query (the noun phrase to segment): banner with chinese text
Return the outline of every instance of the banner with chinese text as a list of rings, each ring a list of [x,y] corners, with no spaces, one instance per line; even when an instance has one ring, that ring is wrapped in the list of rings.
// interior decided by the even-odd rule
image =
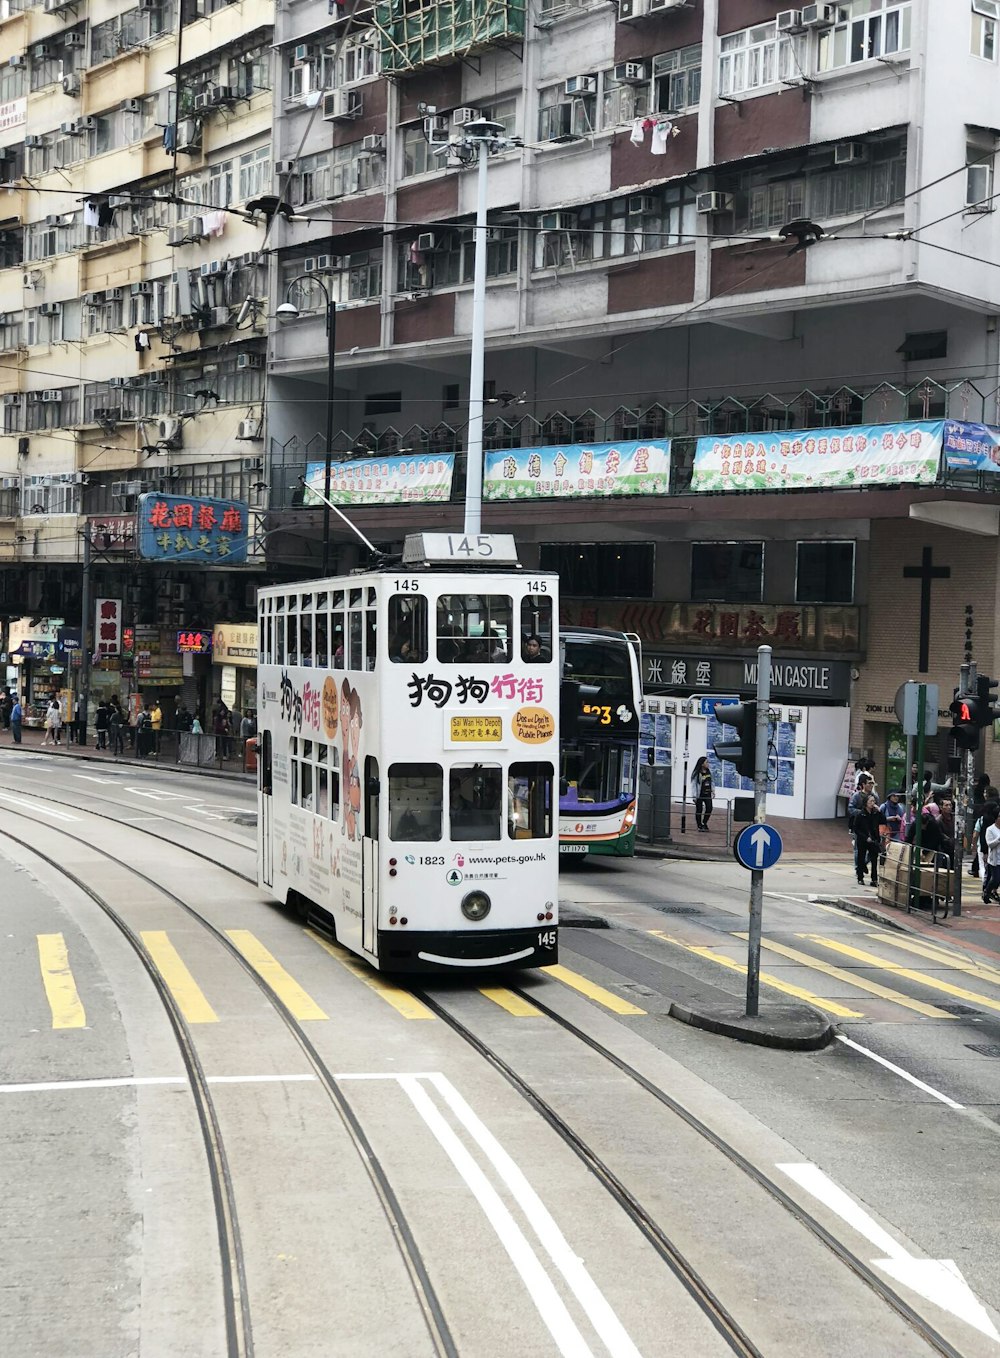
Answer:
[[[665,495],[669,493],[670,467],[670,440],[544,447],[536,449],[513,449],[486,453],[484,472],[484,498],[493,501],[532,498],[561,498],[603,496]]]
[[[122,636],[122,600],[118,598],[97,598],[95,602],[94,653],[95,658],[114,657],[120,655]]]
[[[413,502],[447,502],[450,498],[455,454],[416,456],[402,456],[331,462],[330,499],[334,503],[359,505]],[[325,462],[319,461],[307,463],[303,504],[307,506],[321,505],[322,501],[315,492],[323,492],[325,480]]]
[[[1000,429],[980,424],[952,421],[946,421],[944,425],[944,449],[948,470],[987,472],[995,475],[1000,474]]]
[[[938,476],[944,429],[944,421],[917,421],[892,424],[698,438],[690,488],[694,492],[839,488],[855,488],[867,485],[934,484]]]
[[[146,493],[138,499],[139,555],[145,559],[190,564],[242,564],[246,562],[248,546],[248,506],[243,502]]]

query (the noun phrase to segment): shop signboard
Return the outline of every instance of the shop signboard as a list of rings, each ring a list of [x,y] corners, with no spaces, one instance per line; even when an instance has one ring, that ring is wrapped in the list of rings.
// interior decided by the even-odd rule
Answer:
[[[229,623],[220,623],[215,626],[212,641],[213,662],[217,664],[226,664],[245,668],[256,667],[258,656],[258,625],[254,623],[233,624]]]
[[[496,451],[486,454],[484,473],[484,498],[493,501],[541,498],[586,498],[615,496],[668,495],[670,487],[670,439],[662,440],[570,445]]]
[[[659,651],[643,648],[643,686],[654,691],[668,689],[682,693],[703,691],[713,696],[701,699],[699,706],[702,716],[712,713],[714,702],[736,702],[736,697],[714,698],[717,693],[746,696],[756,693],[757,673],[757,656],[740,657],[725,655]],[[851,666],[848,661],[821,659],[786,659],[777,654],[772,661],[771,694],[780,699],[845,704],[850,700]]]
[[[247,562],[249,510],[244,502],[146,493],[138,499],[139,554],[143,559],[188,565],[233,565]]]
[[[330,475],[330,500],[335,503],[352,505],[435,502],[447,502],[450,498],[455,458],[453,453],[441,455],[373,457],[331,462]],[[307,463],[303,502],[305,506],[322,505],[318,492],[324,491],[326,473],[325,460]]]
[[[122,553],[134,550],[135,544],[136,514],[110,514],[87,518],[87,533],[93,548],[104,553]]]
[[[122,619],[122,599],[105,597],[95,599],[94,648],[94,657],[100,659],[119,655],[121,651]]]
[[[186,629],[177,631],[176,638],[177,653],[184,654],[208,654],[212,648],[212,632],[208,629]]]
[[[738,652],[769,643],[775,650],[818,652],[856,652],[860,650],[860,610],[854,605],[749,604],[730,603],[684,603],[654,600],[640,602],[614,600],[590,602],[561,599],[560,618],[562,625],[589,626],[638,633],[645,647],[658,642],[677,649],[703,647]]]
[[[831,488],[853,489],[869,485],[935,484],[938,477],[945,425],[945,421],[907,421],[898,423],[704,437],[697,440],[691,483],[692,492],[749,491]]]

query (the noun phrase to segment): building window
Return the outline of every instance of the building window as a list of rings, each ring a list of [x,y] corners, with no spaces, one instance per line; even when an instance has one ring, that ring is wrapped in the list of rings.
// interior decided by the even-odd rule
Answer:
[[[851,604],[854,598],[855,546],[854,541],[806,541],[797,543],[795,602],[801,604]]]
[[[974,211],[987,212],[993,209],[993,187],[996,139],[995,134],[984,131],[968,136],[966,144],[966,207]]]
[[[0,352],[9,352],[17,349],[21,345],[22,323],[22,313],[18,312],[0,313]]]
[[[541,229],[536,236],[536,267],[543,268],[590,260],[611,259],[678,246],[693,239],[697,224],[694,192],[686,183],[657,187],[646,193],[628,195],[601,203],[590,204],[573,213],[545,214],[537,219]],[[569,219],[557,229],[545,229],[545,220],[553,216]]]
[[[294,200],[301,205],[324,202],[334,198],[380,186],[384,181],[384,156],[363,151],[361,140],[302,158],[296,165],[297,178],[293,183]]]
[[[502,125],[507,136],[514,136],[516,129],[517,107],[517,99],[515,95],[495,99],[491,102],[484,104],[480,102],[477,106],[482,117]]]
[[[541,570],[558,572],[562,595],[589,598],[653,598],[654,574],[654,544],[650,542],[618,543],[540,543],[539,566]]]
[[[238,202],[244,203],[269,191],[271,176],[271,151],[270,144],[266,144],[238,157]],[[220,203],[225,203],[227,199],[222,199]]]
[[[972,0],[972,37],[971,50],[973,55],[994,62],[997,57],[997,29],[1000,18],[1000,2],[996,0]]]
[[[946,330],[923,332],[911,332],[906,334],[902,343],[896,350],[902,357],[904,362],[939,360],[947,357],[947,346],[948,334]]]
[[[699,105],[701,86],[701,45],[696,44],[657,56],[653,61],[653,95],[652,108],[654,112],[679,114],[695,108]]]
[[[600,126],[602,130],[618,127],[646,114],[650,106],[650,82],[639,84],[628,82],[617,82],[609,71],[602,74],[602,92],[600,110]]]
[[[422,123],[403,128],[403,178],[419,175],[443,168],[444,157],[435,156],[424,132]]]
[[[400,290],[453,286],[473,281],[475,250],[474,230],[472,226],[449,226],[434,231],[435,243],[433,249],[426,251],[417,250],[417,242],[399,242],[397,262]],[[495,278],[515,273],[517,266],[518,229],[514,227],[490,227],[487,245],[487,278]]]
[[[345,48],[339,62],[337,74],[339,86],[346,86],[370,79],[379,74],[379,54],[377,46],[372,42],[358,41],[349,43]]]
[[[821,71],[840,69],[869,60],[888,57],[910,50],[910,0],[898,4],[895,0],[852,0],[849,4],[841,6],[848,17],[820,36],[818,65]]]
[[[720,37],[719,80],[719,95],[733,96],[768,86],[792,77],[796,71],[792,44],[786,36],[777,34],[776,22],[772,21]]]
[[[26,427],[28,431],[51,429],[72,425],[76,423],[78,411],[78,397],[76,388],[63,388],[50,392],[35,391],[28,394]]]
[[[0,103],[8,102],[25,96],[28,88],[28,75],[27,68],[22,64],[15,66],[4,63],[0,68]]]
[[[347,257],[348,299],[353,301],[380,297],[382,292],[382,253],[381,248],[367,251],[356,252]]]
[[[692,544],[691,569],[691,600],[698,602],[760,602],[762,598],[764,547],[763,542],[740,541],[736,542],[709,542]]]
[[[384,416],[399,413],[401,409],[401,391],[392,391],[390,392],[370,393],[365,397],[364,410],[364,417]]]
[[[596,129],[597,107],[597,76],[593,77],[594,91],[571,96],[566,94],[566,81],[539,90],[539,107],[538,136],[540,140],[561,141],[591,135]]]

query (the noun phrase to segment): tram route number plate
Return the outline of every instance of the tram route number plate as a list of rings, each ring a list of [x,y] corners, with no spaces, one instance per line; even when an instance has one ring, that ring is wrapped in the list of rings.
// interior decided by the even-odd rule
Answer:
[[[468,716],[460,715],[450,717],[450,736],[452,741],[473,743],[484,742],[500,742],[502,738],[502,718],[498,716]]]

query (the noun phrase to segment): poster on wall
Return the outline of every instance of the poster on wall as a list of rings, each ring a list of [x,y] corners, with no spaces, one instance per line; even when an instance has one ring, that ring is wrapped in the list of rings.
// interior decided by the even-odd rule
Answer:
[[[667,495],[670,488],[670,440],[660,440],[561,446],[494,451],[486,454],[484,473],[484,496],[488,501],[534,498],[575,498],[605,496]]]
[[[421,456],[387,456],[332,462],[330,470],[330,499],[333,503],[354,505],[436,502],[447,502],[450,498],[455,456],[451,454]],[[312,461],[307,464],[303,506],[322,505],[319,494],[325,487],[325,461]]]
[[[673,716],[668,713],[661,713],[651,705],[657,700],[648,700],[648,710],[641,715],[639,743],[640,749],[640,763],[664,767],[672,767],[672,734]],[[652,750],[652,760],[648,754]]]

